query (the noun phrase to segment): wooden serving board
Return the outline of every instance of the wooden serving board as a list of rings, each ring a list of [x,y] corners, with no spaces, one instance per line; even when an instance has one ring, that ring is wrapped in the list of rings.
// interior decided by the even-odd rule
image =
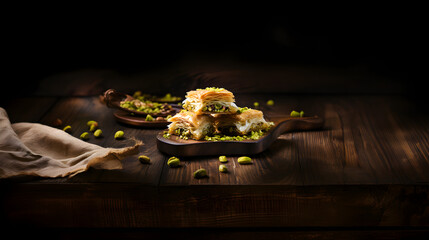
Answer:
[[[324,120],[317,116],[312,117],[288,117],[274,120],[275,126],[264,136],[257,140],[231,141],[222,141],[188,140],[181,139],[177,136],[171,135],[168,139],[163,137],[164,130],[157,135],[157,147],[163,153],[175,156],[199,156],[222,155],[249,155],[261,153],[269,147],[279,136],[285,132],[314,130],[322,128]]]
[[[128,113],[129,112],[120,111],[121,110],[114,112],[114,116],[116,120],[117,121],[123,123],[127,125],[138,127],[153,128],[163,128],[167,127],[170,122],[166,121],[167,120],[159,121],[148,121],[144,120],[147,118],[140,116],[133,116]]]

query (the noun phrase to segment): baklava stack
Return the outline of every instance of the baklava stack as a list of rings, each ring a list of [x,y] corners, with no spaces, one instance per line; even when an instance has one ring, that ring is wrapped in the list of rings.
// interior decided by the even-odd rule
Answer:
[[[245,135],[252,131],[267,130],[273,123],[266,122],[261,111],[245,108],[240,108],[236,106],[234,96],[231,92],[224,88],[213,88],[199,89],[187,92],[186,98],[183,102],[183,110],[168,120],[172,123],[168,126],[169,130],[168,134],[177,135],[184,139],[191,138],[197,140],[203,139],[205,136],[209,136],[214,134],[237,135]]]

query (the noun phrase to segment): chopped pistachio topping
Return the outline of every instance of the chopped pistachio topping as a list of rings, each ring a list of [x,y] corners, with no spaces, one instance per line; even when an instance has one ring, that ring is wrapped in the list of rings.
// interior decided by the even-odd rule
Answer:
[[[249,110],[252,108],[244,107],[240,107],[238,111],[237,112],[237,113],[241,113],[245,111]]]
[[[198,90],[204,90],[219,91],[224,90],[224,88],[211,87],[207,87],[204,89],[195,89]]]
[[[205,138],[203,138],[207,141],[236,141],[253,140],[257,140],[261,138],[261,137],[265,135],[266,131],[260,130],[258,131],[252,131],[246,135],[240,136],[230,136],[222,134],[216,134],[212,136],[205,136]]]
[[[208,112],[229,112],[229,107],[222,105],[218,103],[213,103],[215,104],[211,104],[207,106],[204,106],[202,110]]]
[[[132,97],[141,101],[149,101],[154,102],[158,101],[165,102],[173,102],[180,101],[181,99],[181,97],[174,96],[170,93],[165,94],[164,96],[160,97],[153,95],[149,94],[145,94],[140,91],[135,91]]]
[[[145,119],[147,121],[153,121],[154,120],[152,116],[149,114],[148,114]]]
[[[143,100],[143,101],[136,99],[129,101],[122,101],[120,104],[121,107],[124,108],[131,110],[142,112],[150,114],[155,113],[159,113],[163,110],[170,108],[172,107],[168,105],[163,103],[154,102],[147,100]]]
[[[171,135],[171,134],[167,132],[169,131],[164,131],[163,136],[164,138],[169,139]]]

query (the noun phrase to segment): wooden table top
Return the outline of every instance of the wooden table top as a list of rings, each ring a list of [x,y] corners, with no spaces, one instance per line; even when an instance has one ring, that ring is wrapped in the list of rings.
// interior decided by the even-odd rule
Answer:
[[[252,156],[253,165],[238,165],[236,156],[227,156],[229,173],[220,173],[218,156],[181,158],[181,168],[169,168],[166,163],[170,156],[160,153],[156,146],[156,136],[162,129],[137,128],[118,123],[113,117],[114,110],[108,108],[101,103],[98,96],[88,97],[21,97],[4,106],[12,122],[30,121],[50,125],[58,118],[73,129],[71,134],[76,137],[87,130],[86,121],[97,120],[105,137],[98,139],[92,137],[87,141],[105,147],[122,147],[132,144],[131,137],[144,141],[139,153],[151,157],[151,164],[141,164],[135,155],[124,159],[122,170],[90,170],[70,178],[45,179],[39,178],[22,181],[7,180],[1,182],[4,191],[2,204],[8,221],[15,223],[26,222],[40,226],[123,227],[319,227],[393,226],[429,227],[429,117],[405,97],[394,95],[300,95],[236,94],[237,106],[252,106],[256,100],[267,118],[287,116],[293,110],[304,110],[307,114],[322,116],[326,120],[323,129],[313,131],[284,133],[263,153]],[[192,173],[199,168],[206,168],[209,178],[194,179]],[[126,138],[120,141],[113,139],[116,130],[124,130]],[[62,211],[61,221],[53,217],[56,211]],[[264,103],[271,98],[275,101],[274,106],[268,106]],[[25,197],[32,197],[32,201],[22,204]]]

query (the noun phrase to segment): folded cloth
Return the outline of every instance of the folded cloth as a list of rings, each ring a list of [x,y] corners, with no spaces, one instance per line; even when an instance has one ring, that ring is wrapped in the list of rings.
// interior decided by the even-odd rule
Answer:
[[[78,173],[85,171],[90,167],[98,169],[121,169],[122,165],[121,160],[127,156],[138,153],[138,147],[144,143],[136,139],[133,146],[122,148],[106,148],[80,140],[61,130],[37,123],[17,123],[11,124],[5,110],[0,107],[0,179],[16,176],[25,175],[29,175],[45,177],[59,177],[72,176]]]

